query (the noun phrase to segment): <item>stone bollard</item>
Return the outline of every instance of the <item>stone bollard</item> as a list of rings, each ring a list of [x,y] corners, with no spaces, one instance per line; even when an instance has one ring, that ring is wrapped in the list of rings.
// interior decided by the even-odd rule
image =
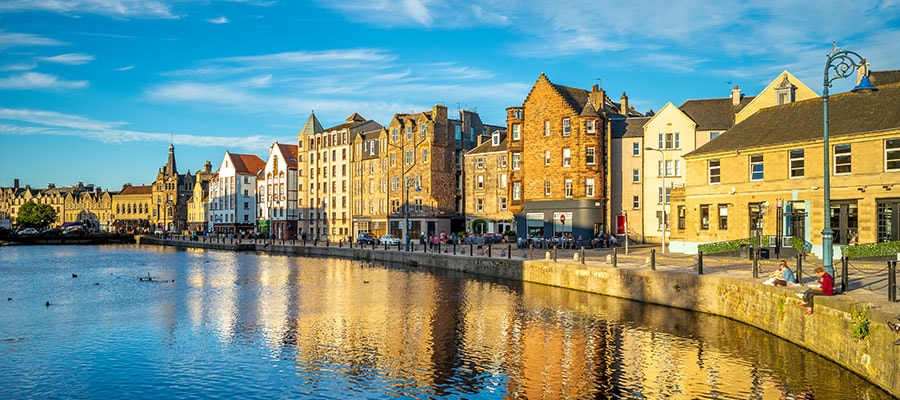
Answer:
[[[549,260],[551,259],[551,255],[550,251],[546,251],[545,254],[545,260]]]
[[[573,261],[578,262],[580,261],[580,254],[577,252],[576,251],[573,255]]]

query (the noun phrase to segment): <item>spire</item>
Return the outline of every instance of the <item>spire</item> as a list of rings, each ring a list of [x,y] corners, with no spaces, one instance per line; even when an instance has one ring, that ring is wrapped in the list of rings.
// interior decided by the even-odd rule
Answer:
[[[165,169],[166,174],[171,175],[177,175],[177,169],[175,159],[174,150],[174,146],[171,142],[168,151],[168,158],[167,163]]]
[[[316,117],[313,111],[297,135],[310,135],[322,132],[324,130],[322,126]]]

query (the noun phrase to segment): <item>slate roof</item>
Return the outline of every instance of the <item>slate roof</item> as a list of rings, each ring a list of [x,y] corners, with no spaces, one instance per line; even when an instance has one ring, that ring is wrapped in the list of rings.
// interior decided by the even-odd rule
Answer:
[[[685,155],[685,157],[702,156],[715,153],[821,139],[823,135],[823,106],[821,97],[763,109],[723,133],[716,139]],[[872,132],[900,129],[900,114],[897,110],[900,103],[900,83],[878,86],[878,91],[861,93],[846,92],[829,97],[829,137],[837,137]]]
[[[313,111],[299,132],[300,135],[310,135],[322,132],[324,130]]]
[[[678,107],[683,112],[696,122],[698,131],[719,130],[726,130],[734,126],[734,122],[735,114],[751,102],[756,97],[752,96],[744,96],[737,107],[733,106],[731,97],[724,98],[693,100],[688,100]]]
[[[900,82],[900,70],[892,70],[888,71],[869,71],[869,75],[870,81],[874,86],[885,85]]]
[[[642,127],[653,117],[629,117],[624,122],[624,131],[620,137],[643,137],[644,132]],[[614,134],[618,132],[615,128],[613,128]]]
[[[143,195],[152,194],[152,186],[148,185],[143,185],[139,186],[126,186],[117,194],[122,195]]]
[[[466,153],[466,156],[473,155],[490,153],[501,152],[505,152],[507,149],[507,140],[506,135],[501,133],[500,136],[501,137],[500,142],[497,146],[492,146],[492,137],[487,140]]]

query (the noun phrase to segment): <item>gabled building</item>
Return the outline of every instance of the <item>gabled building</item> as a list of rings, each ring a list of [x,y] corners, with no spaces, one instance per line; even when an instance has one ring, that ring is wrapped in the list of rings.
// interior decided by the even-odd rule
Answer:
[[[387,131],[379,125],[364,129],[354,130],[352,150],[351,197],[353,205],[352,216],[353,223],[352,234],[355,239],[359,233],[365,232],[380,237],[387,233],[388,220],[387,163],[387,158],[382,157],[383,149],[386,144]]]
[[[193,193],[188,201],[188,221],[187,219],[188,230],[196,234],[205,234],[208,230],[208,225],[209,215],[208,211],[209,203],[209,189],[210,181],[215,178],[215,174],[212,170],[212,164],[208,160],[204,165],[202,170],[197,172],[194,177]]]
[[[81,224],[87,228],[96,231],[110,232],[113,228],[113,214],[112,201],[113,195],[108,191],[103,191],[100,187],[96,187],[91,191],[74,191],[66,193],[64,197],[65,221],[69,223],[76,223]]]
[[[114,229],[127,233],[145,233],[149,231],[152,226],[150,222],[152,216],[151,207],[153,203],[153,189],[152,185],[140,185],[136,186],[129,184],[124,184],[121,190],[112,197],[112,216]]]
[[[745,238],[772,238],[766,242],[785,246],[795,239],[810,244],[813,254],[822,255],[821,231],[825,218],[829,218],[834,235],[835,257],[841,254],[839,246],[847,244],[851,232],[858,234],[860,243],[900,240],[900,201],[891,189],[900,186],[900,114],[896,111],[900,96],[900,83],[891,83],[885,73],[876,91],[838,94],[829,97],[829,171],[823,171],[823,106],[821,97],[761,109],[712,141],[685,155],[686,178],[684,188],[675,190],[672,206],[677,212],[673,225],[671,247],[673,251],[696,253],[698,244]],[[830,174],[830,211],[823,210],[823,173]]]
[[[482,136],[484,142],[465,154],[465,212],[466,224],[474,234],[504,234],[513,228],[513,215],[509,210],[509,193],[507,139],[505,133],[495,129],[490,136]]]
[[[247,154],[233,154],[226,150],[225,155],[214,179],[210,181],[210,191],[209,224],[213,231],[217,233],[237,235],[250,233],[256,231],[256,192],[257,178],[265,168],[266,163],[259,156]]]
[[[298,145],[282,144],[275,142],[270,148],[264,171],[258,180],[256,193],[258,206],[257,221],[258,230],[261,234],[278,239],[289,239],[297,237],[299,215],[298,198]]]
[[[187,203],[193,192],[194,177],[189,171],[185,174],[178,174],[174,151],[174,144],[169,145],[167,163],[159,169],[156,179],[152,185],[153,191],[151,210],[151,222],[156,228],[167,232],[184,230],[187,226]]]
[[[510,181],[510,210],[515,216],[517,234],[521,236],[546,238],[567,235],[588,239],[607,229],[608,208],[606,191],[608,178],[607,166],[610,142],[609,127],[613,121],[641,115],[628,105],[624,93],[622,105],[612,102],[596,84],[590,91],[554,84],[542,73],[527,96],[522,107],[507,108],[507,116]]]

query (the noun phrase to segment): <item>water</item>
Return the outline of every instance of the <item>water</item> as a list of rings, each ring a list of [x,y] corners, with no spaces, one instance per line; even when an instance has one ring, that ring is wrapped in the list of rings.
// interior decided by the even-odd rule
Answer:
[[[0,248],[0,399],[56,398],[225,399],[320,398],[324,399],[467,398],[763,399],[832,398],[889,399],[887,394],[831,362],[759,330],[723,318],[544,286],[486,279],[464,274],[330,259],[314,259],[273,255],[121,245],[117,246],[9,246]],[[155,281],[139,281],[149,274]]]

